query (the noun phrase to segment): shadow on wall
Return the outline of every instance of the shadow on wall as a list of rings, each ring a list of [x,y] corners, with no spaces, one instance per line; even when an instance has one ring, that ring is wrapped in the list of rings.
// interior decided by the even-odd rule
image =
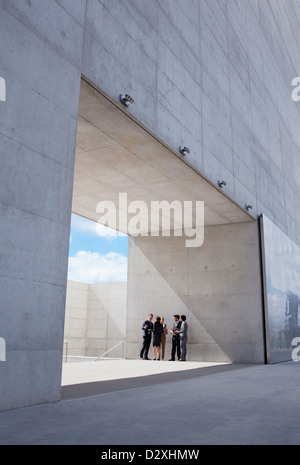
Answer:
[[[185,314],[189,325],[188,344],[188,359],[195,360],[225,362],[264,363],[260,262],[257,223],[241,223],[237,224],[206,227],[204,245],[196,249],[185,248],[183,237],[143,237],[131,238],[129,242],[127,330],[127,353],[130,358],[135,358],[141,343],[141,322],[151,313],[165,317],[168,327],[172,326],[174,313]]]

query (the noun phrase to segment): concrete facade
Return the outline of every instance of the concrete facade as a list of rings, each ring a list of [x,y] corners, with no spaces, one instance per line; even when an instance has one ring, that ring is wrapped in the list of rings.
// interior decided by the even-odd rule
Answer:
[[[83,28],[81,24],[56,2],[0,1],[1,63],[0,75],[6,80],[6,102],[1,102],[0,119],[1,134],[0,229],[1,308],[0,317],[1,336],[6,340],[7,352],[7,361],[0,364],[0,410],[51,401],[59,399],[64,318],[66,291],[70,222],[78,101],[74,96],[79,93],[83,39]],[[73,11],[75,16],[80,13],[79,2]]]
[[[227,182],[226,193],[244,208],[245,202],[253,205],[252,215],[264,213],[294,241],[300,243],[300,216],[295,214],[300,200],[299,127],[300,106],[291,99],[291,80],[300,73],[300,17],[298,0],[225,0],[130,0],[44,0],[0,0],[1,76],[6,82],[6,102],[0,102],[1,169],[0,174],[0,249],[1,291],[0,334],[6,341],[7,361],[0,364],[0,410],[59,399],[70,221],[80,83],[82,74],[116,101],[122,91],[134,96],[135,104],[128,110],[175,151],[182,143],[191,149],[186,159],[215,183],[221,178]]]
[[[126,338],[126,319],[127,297],[127,283],[108,283],[88,284],[72,281],[68,281],[67,290],[64,337],[64,342],[68,344],[68,355],[79,356],[89,356],[98,357]],[[122,351],[121,347],[114,350],[110,355],[113,356],[121,357]]]

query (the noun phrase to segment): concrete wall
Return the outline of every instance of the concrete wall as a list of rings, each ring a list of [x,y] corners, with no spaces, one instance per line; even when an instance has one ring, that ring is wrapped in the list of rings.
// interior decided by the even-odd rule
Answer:
[[[74,161],[83,40],[83,28],[80,22],[80,2],[73,2],[73,17],[57,1],[0,1],[0,39],[1,43],[0,74],[6,81],[6,102],[0,102],[0,155],[1,159],[0,180],[0,329],[0,336],[6,339],[7,361],[0,364],[0,410],[38,403],[58,400],[60,395],[62,349],[67,273]]]
[[[86,339],[87,317],[88,308],[89,286],[87,283],[82,283],[68,280],[67,287],[67,291],[65,315],[64,336],[64,342],[68,344],[68,348],[67,350],[69,355],[86,355]],[[66,352],[66,346],[64,346],[64,355]]]
[[[225,0],[129,0],[0,0],[0,29],[1,49],[0,76],[6,80],[7,102],[1,102],[0,119],[1,135],[0,208],[1,336],[6,340],[7,362],[0,364],[0,410],[59,399],[60,391],[61,363],[75,142],[81,72],[117,101],[120,91],[132,94],[136,102],[130,109],[134,116],[176,150],[182,143],[192,150],[187,159],[212,180],[226,179],[228,192],[239,204],[252,203],[254,214],[263,212],[299,245],[300,216],[294,215],[300,200],[299,171],[299,126],[300,106],[291,100],[291,80],[300,74],[300,37],[298,0]]]
[[[204,245],[195,249],[185,248],[185,237],[145,237],[131,238],[129,242],[128,296],[127,321],[127,357],[138,358],[142,340],[141,325],[149,313],[165,317],[168,328],[172,327],[174,314],[186,314],[189,327],[187,360],[194,360],[224,362],[264,363],[261,286],[260,275],[260,265],[257,223],[206,227]],[[171,348],[168,343],[166,358],[170,358]],[[167,340],[171,341],[170,334]]]
[[[99,356],[126,338],[126,315],[127,293],[127,283],[110,283],[88,284],[68,281],[66,307],[64,341],[68,343],[68,355]],[[109,356],[121,357],[122,351],[121,347],[112,351]]]
[[[300,202],[299,129],[300,119],[300,105],[292,101],[292,79],[300,74],[300,12],[298,0],[147,0],[88,0],[87,6],[85,38],[82,73],[117,101],[120,92],[126,92],[134,97],[136,103],[129,108],[130,112],[177,152],[179,145],[189,146],[191,152],[186,158],[216,184],[219,178],[227,181],[226,192],[244,207],[246,202],[252,204],[254,215],[264,213],[296,242],[300,245],[300,216],[294,214]]]

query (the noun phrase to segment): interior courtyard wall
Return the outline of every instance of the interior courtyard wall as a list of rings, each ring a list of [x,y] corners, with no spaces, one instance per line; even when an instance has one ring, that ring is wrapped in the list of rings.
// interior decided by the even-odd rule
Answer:
[[[262,315],[262,303],[260,269],[260,259],[257,224],[241,224],[207,227],[205,231],[205,238],[202,247],[188,249],[185,245],[185,237],[143,237],[131,238],[129,244],[128,278],[127,329],[127,357],[138,358],[142,342],[142,325],[149,313],[165,317],[168,328],[172,329],[175,314],[186,315],[189,327],[188,336],[188,350],[187,359],[215,362],[264,363],[264,339]],[[168,334],[166,359],[170,358],[172,336]],[[148,357],[152,358],[152,348]]]

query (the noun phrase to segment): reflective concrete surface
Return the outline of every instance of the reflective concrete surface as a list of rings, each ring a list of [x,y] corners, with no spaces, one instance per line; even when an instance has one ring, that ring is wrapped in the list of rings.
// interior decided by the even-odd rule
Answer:
[[[292,355],[291,347],[297,347],[300,334],[300,329],[298,321],[298,317],[300,308],[300,248],[285,234],[264,215],[263,220],[264,247],[265,263],[265,275],[267,302],[267,350],[268,360],[271,364],[295,359]]]
[[[179,379],[168,380],[144,376],[144,385],[138,386],[138,377],[135,385],[113,390],[113,384],[123,380],[112,380],[111,390],[101,394],[83,397],[63,400],[57,403],[42,405],[9,411],[0,414],[0,444],[57,444],[136,445],[145,444],[150,445],[255,444],[300,444],[299,424],[300,408],[298,400],[299,364],[291,362],[273,365],[245,366],[226,365],[220,368],[214,367],[202,376],[195,370],[192,378],[188,370],[179,372]]]

